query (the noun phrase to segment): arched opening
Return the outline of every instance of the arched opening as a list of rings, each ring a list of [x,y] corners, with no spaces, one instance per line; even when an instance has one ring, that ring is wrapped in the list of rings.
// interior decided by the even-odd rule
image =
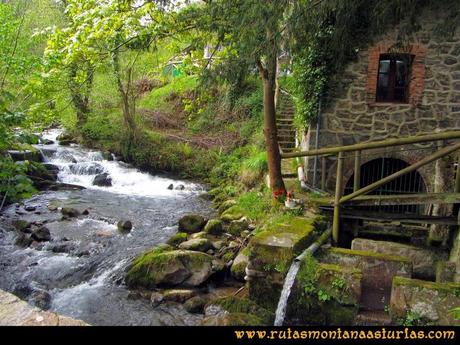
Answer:
[[[410,165],[401,159],[389,158],[378,158],[361,165],[360,172],[360,186],[363,187],[368,185],[392,174]],[[373,195],[388,195],[407,194],[426,193],[426,186],[422,177],[418,171],[414,171],[390,182],[369,193]],[[389,213],[420,214],[425,214],[425,206],[421,205],[393,205],[389,206],[363,206],[359,209]],[[344,193],[349,194],[353,192],[353,187],[354,175],[352,175],[346,185]]]

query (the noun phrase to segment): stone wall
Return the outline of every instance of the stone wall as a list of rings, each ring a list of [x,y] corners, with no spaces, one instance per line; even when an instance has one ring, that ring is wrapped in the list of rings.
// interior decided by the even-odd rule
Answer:
[[[452,38],[441,38],[436,35],[436,25],[444,20],[443,13],[424,12],[420,19],[421,29],[410,36],[409,41],[397,46],[398,28],[376,39],[368,48],[359,52],[357,61],[350,63],[335,82],[335,86],[325,104],[321,119],[319,147],[348,145],[360,142],[379,140],[460,128],[460,28]],[[388,51],[414,54],[411,78],[409,86],[409,100],[408,104],[379,103],[375,100],[379,55]],[[430,165],[420,170],[422,176],[429,192],[452,190],[453,157]],[[383,150],[366,151],[367,155],[363,157],[362,164],[379,157],[398,158],[410,163],[414,162],[436,150],[442,143],[406,146],[404,151],[394,148]],[[336,159],[332,157],[327,159],[327,189],[334,192]],[[315,148],[315,139],[316,123],[312,123],[301,144],[303,150]],[[344,186],[353,173],[353,158],[345,160],[345,169]],[[310,182],[312,180],[313,159],[305,159],[305,168]]]
[[[398,323],[406,318],[410,314],[412,318],[419,318],[421,322],[439,325],[460,325],[460,321],[454,319],[453,315],[450,311],[460,305],[460,284],[456,283],[436,283],[413,279],[409,279],[400,277],[394,277],[390,305],[390,310],[393,320]]]

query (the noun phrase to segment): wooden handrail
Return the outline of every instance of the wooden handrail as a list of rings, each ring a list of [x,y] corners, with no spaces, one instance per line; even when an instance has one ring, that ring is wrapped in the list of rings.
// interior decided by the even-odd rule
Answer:
[[[368,142],[344,146],[332,147],[299,152],[285,153],[281,155],[282,159],[301,157],[322,156],[326,155],[337,154],[340,152],[344,152],[361,151],[380,148],[398,146],[436,141],[441,140],[460,139],[460,131],[448,131],[444,132],[432,134],[389,139],[380,141]]]

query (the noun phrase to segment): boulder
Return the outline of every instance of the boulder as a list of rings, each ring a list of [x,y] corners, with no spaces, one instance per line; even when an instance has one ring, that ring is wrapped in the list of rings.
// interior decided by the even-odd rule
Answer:
[[[205,226],[206,222],[203,216],[195,214],[190,214],[182,217],[179,221],[179,230],[180,232],[184,232],[190,234],[200,232],[203,228]]]
[[[41,242],[50,241],[51,239],[51,235],[49,229],[43,226],[39,228],[32,232],[31,238],[36,241]]]
[[[67,207],[63,207],[61,211],[61,212],[65,217],[69,217],[72,218],[77,217],[81,214],[80,211],[74,208]]]
[[[244,218],[241,219],[232,221],[231,222],[227,230],[228,232],[229,233],[236,236],[240,236],[240,235],[243,231],[247,230],[249,225],[248,221]]]
[[[69,163],[77,163],[77,161],[75,157],[68,151],[67,150],[63,150],[56,153],[56,157],[59,161]]]
[[[126,276],[126,282],[128,286],[133,287],[153,288],[158,287],[173,287],[177,286],[188,287],[195,287],[200,285],[206,281],[215,271],[213,264],[213,258],[206,254],[199,252],[184,250],[174,250],[170,245],[161,245],[141,255],[134,260]]]
[[[219,205],[218,210],[219,214],[221,214],[231,207],[236,205],[236,201],[231,199],[223,202]]]
[[[15,243],[17,246],[24,247],[28,247],[33,241],[30,236],[27,235],[23,233],[19,233],[17,239],[16,237]]]
[[[247,251],[245,249],[239,252],[239,253],[234,260],[232,265],[231,268],[231,274],[236,280],[244,282],[245,280],[245,275],[246,275],[245,271],[249,261],[249,258],[247,254]]]
[[[115,160],[114,159],[112,153],[108,151],[104,151],[103,153],[102,151],[102,156],[104,160],[111,161]]]
[[[96,186],[104,187],[108,187],[112,186],[112,179],[108,173],[102,173],[104,174],[100,174],[95,177],[92,184]]]
[[[206,306],[207,301],[208,300],[201,296],[196,296],[187,300],[184,304],[184,308],[190,313],[203,313],[204,309],[205,304]]]
[[[167,242],[168,245],[175,246],[175,247],[179,245],[183,242],[187,241],[187,234],[182,232],[178,232],[170,238]]]
[[[176,185],[175,190],[185,190],[185,186],[181,184],[177,186]]]
[[[264,325],[261,319],[256,316],[256,315],[244,313],[233,313],[223,312],[216,315],[206,317],[201,321],[200,326],[218,326],[220,327],[225,326],[262,326]]]
[[[54,184],[57,180],[57,173],[53,172],[46,168],[46,166],[40,163],[35,162],[31,162],[27,167],[27,173],[26,171],[27,176],[31,179],[36,187],[40,189],[48,186]]]
[[[223,231],[222,223],[220,220],[216,219],[212,219],[210,220],[209,220],[204,228],[204,232],[205,232],[212,235],[221,235]]]
[[[24,210],[28,212],[31,212],[36,211],[36,206],[29,205],[25,205],[27,206],[24,206]]]
[[[123,233],[130,232],[133,227],[132,222],[128,220],[121,220],[117,223],[117,227],[120,232],[125,232]]]
[[[207,238],[208,234],[206,232],[202,231],[202,232],[195,233],[190,235],[190,239],[200,239]]]
[[[174,189],[174,185],[172,184],[170,184],[167,189],[169,190],[173,190]]]
[[[56,139],[58,140],[59,144],[65,146],[69,145],[73,143],[76,143],[76,138],[75,140],[74,136],[69,133],[63,132],[63,133],[59,135]]]
[[[30,150],[9,150],[7,151],[10,156],[13,160],[14,161],[23,161],[38,162],[42,162],[43,159],[41,154],[40,151],[31,148]]]
[[[152,307],[155,307],[162,303],[164,299],[163,294],[162,294],[159,292],[152,292],[150,299],[150,304],[151,302]]]
[[[105,170],[105,169],[101,164],[94,162],[81,162],[79,163],[71,164],[69,168],[72,173],[78,175],[94,175],[103,174]]]
[[[223,221],[229,222],[241,219],[244,215],[243,209],[239,206],[237,205],[235,205],[229,208],[224,212],[222,214],[220,217]]]
[[[208,250],[212,248],[212,243],[207,239],[202,239],[198,238],[196,239],[192,239],[182,243],[179,246],[180,249],[187,250],[203,252],[207,252]]]
[[[29,233],[31,232],[30,227],[31,227],[31,223],[27,221],[23,220],[16,220],[12,222],[12,225],[18,230],[25,233]]]

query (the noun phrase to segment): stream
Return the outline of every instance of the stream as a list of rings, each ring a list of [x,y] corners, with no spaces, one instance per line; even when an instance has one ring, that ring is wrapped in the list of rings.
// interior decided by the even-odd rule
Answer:
[[[177,230],[177,220],[186,213],[198,213],[209,217],[213,211],[208,202],[198,196],[204,191],[202,185],[146,174],[120,161],[111,161],[104,159],[102,153],[76,145],[60,146],[56,144],[36,146],[42,151],[46,161],[59,167],[58,178],[60,182],[82,186],[83,190],[67,190],[43,192],[20,204],[11,205],[3,210],[0,219],[0,288],[16,294],[30,302],[35,298],[45,295],[51,311],[82,320],[93,325],[196,325],[203,317],[187,313],[180,304],[168,303],[153,308],[148,300],[130,292],[123,283],[124,274],[132,258],[155,245],[166,242]],[[17,231],[13,231],[11,222],[18,219],[43,224],[50,230],[52,240],[25,249],[15,245]],[[88,210],[89,214],[68,220],[62,219],[60,207],[72,207],[81,211]],[[112,179],[112,187],[99,187],[91,185],[95,176],[101,172],[108,173]],[[116,225],[119,220],[131,220],[134,228],[129,234],[120,234]],[[42,137],[55,141],[61,130],[49,130]],[[181,190],[167,189],[171,184]]]

